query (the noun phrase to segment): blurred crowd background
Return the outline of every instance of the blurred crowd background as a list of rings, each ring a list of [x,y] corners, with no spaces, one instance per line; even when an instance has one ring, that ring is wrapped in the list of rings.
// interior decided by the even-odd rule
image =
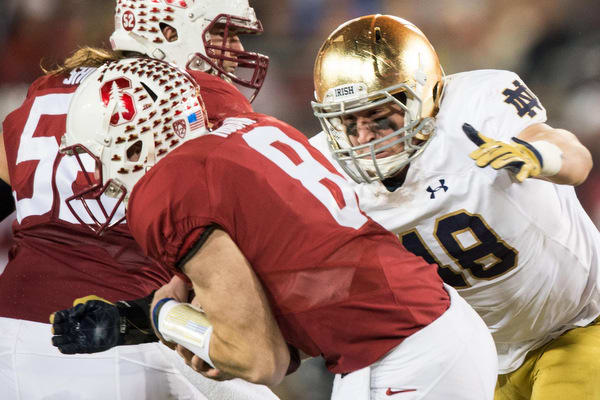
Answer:
[[[270,55],[271,62],[265,85],[253,105],[256,111],[271,114],[295,126],[309,137],[319,131],[319,125],[312,115],[310,101],[313,97],[312,70],[315,57],[322,42],[333,29],[350,18],[377,13],[397,15],[413,22],[426,34],[436,49],[447,74],[482,68],[507,69],[517,72],[547,108],[550,125],[572,130],[592,152],[596,165],[586,183],[578,188],[579,197],[593,220],[600,226],[600,0],[258,0],[249,0],[263,24],[265,33],[257,38],[242,38],[246,48]],[[109,46],[108,38],[113,28],[114,0],[1,0],[0,19],[0,51],[3,61],[0,65],[0,121],[23,101],[28,85],[41,74],[40,61],[47,67],[59,62],[82,45]],[[305,362],[299,372],[275,390],[286,400],[307,399],[316,400],[328,398],[331,379],[318,359]]]

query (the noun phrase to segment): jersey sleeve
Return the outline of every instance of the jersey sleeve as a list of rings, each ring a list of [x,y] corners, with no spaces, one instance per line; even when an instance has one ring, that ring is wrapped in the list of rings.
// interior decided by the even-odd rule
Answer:
[[[253,112],[251,105],[244,95],[233,85],[216,76],[200,71],[188,70],[187,72],[193,77],[200,87],[201,95],[205,105],[209,121],[214,122],[221,120],[228,116]]]
[[[531,125],[538,123],[546,122],[547,117],[546,110],[536,95],[532,92],[518,75],[513,72],[503,71],[499,76],[499,86],[503,89],[500,93],[502,94],[502,99],[501,110],[498,110],[497,118],[499,138],[504,140],[508,140],[519,133],[524,129]]]
[[[516,73],[509,71],[490,71],[483,83],[487,89],[481,93],[481,99],[482,105],[478,113],[482,119],[479,127],[476,126],[483,134],[498,140],[507,141],[516,136],[523,130],[536,123],[544,123],[547,119],[547,112],[537,97]]]
[[[519,135],[521,131],[534,124],[545,122],[547,118],[546,111],[540,101],[514,72],[501,70],[475,70],[456,74],[446,77],[444,93],[439,113],[436,118],[439,125],[444,126],[445,134],[451,134],[459,144],[463,142],[467,149],[472,148],[472,143],[464,141],[465,137],[462,127],[465,122],[469,124],[486,136],[498,140],[508,142],[513,137]]]
[[[309,139],[309,143],[323,154],[327,156],[328,161],[335,162],[330,155],[330,151],[327,141],[326,132],[322,131],[317,134],[313,136]]]
[[[217,145],[218,138],[208,136],[197,139],[200,143],[190,142],[163,159],[155,166],[136,184],[129,200],[127,218],[131,233],[144,250],[147,255],[169,268],[176,269],[178,263],[201,239],[206,228],[216,225],[220,226],[227,225],[226,221],[219,217],[220,203],[226,194],[222,184],[213,181],[209,163],[210,153]]]

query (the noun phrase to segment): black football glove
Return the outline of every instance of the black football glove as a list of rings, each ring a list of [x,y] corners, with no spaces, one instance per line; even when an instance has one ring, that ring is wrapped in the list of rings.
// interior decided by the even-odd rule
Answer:
[[[120,301],[115,304],[96,296],[88,296],[75,300],[72,308],[55,312],[50,317],[53,333],[52,344],[58,348],[61,353],[68,354],[101,352],[120,345],[138,344],[159,341],[152,329],[149,317],[149,307],[153,298],[153,293],[145,298],[131,301]]]

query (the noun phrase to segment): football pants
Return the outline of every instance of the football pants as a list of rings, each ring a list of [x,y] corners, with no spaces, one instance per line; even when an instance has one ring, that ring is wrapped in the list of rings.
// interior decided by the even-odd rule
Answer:
[[[495,400],[595,400],[600,399],[600,317],[590,325],[570,330],[547,344],[529,353],[521,367],[511,373],[499,375],[495,393]]]

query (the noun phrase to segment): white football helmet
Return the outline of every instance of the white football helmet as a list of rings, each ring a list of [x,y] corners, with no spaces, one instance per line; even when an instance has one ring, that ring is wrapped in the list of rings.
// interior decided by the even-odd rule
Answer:
[[[126,205],[132,188],[148,170],[171,151],[187,141],[207,133],[205,111],[199,87],[191,76],[171,64],[148,58],[131,58],[105,64],[89,75],[80,85],[73,96],[67,116],[66,132],[62,139],[61,152],[75,156],[87,183],[85,187],[67,199],[67,206],[82,224],[87,225],[98,234],[123,220],[114,221],[117,209],[121,203]],[[85,224],[72,205],[72,201],[80,201],[92,220],[93,225]],[[112,210],[106,210],[100,200],[103,195],[117,199]],[[90,200],[95,208],[100,207],[104,218],[99,218],[91,212]],[[91,168],[89,156],[93,161]]]
[[[174,63],[181,68],[186,68],[212,72],[231,81],[254,90],[251,101],[255,98],[264,81],[269,61],[268,57],[258,53],[245,51],[227,46],[227,37],[236,34],[259,34],[263,32],[263,28],[254,11],[249,5],[248,0],[116,0],[115,29],[110,39],[113,50],[132,51],[142,53],[154,58]],[[238,68],[249,70],[248,77],[243,78],[238,74],[227,71],[222,64],[226,61],[235,61]],[[210,45],[210,32],[214,27],[223,31],[224,40],[222,45]],[[177,31],[177,39],[169,42],[162,33],[163,25],[169,25]]]
[[[435,118],[442,95],[443,72],[435,51],[423,33],[412,23],[397,17],[386,15],[370,15],[351,20],[339,26],[325,41],[318,53],[314,69],[315,101],[311,105],[327,136],[332,155],[351,178],[357,182],[382,181],[395,175],[422,152],[435,132]],[[380,107],[387,104],[394,104],[404,111],[404,126],[385,136],[361,145],[353,145],[342,122],[344,116]],[[403,150],[395,155],[381,156],[388,150],[403,143]]]

